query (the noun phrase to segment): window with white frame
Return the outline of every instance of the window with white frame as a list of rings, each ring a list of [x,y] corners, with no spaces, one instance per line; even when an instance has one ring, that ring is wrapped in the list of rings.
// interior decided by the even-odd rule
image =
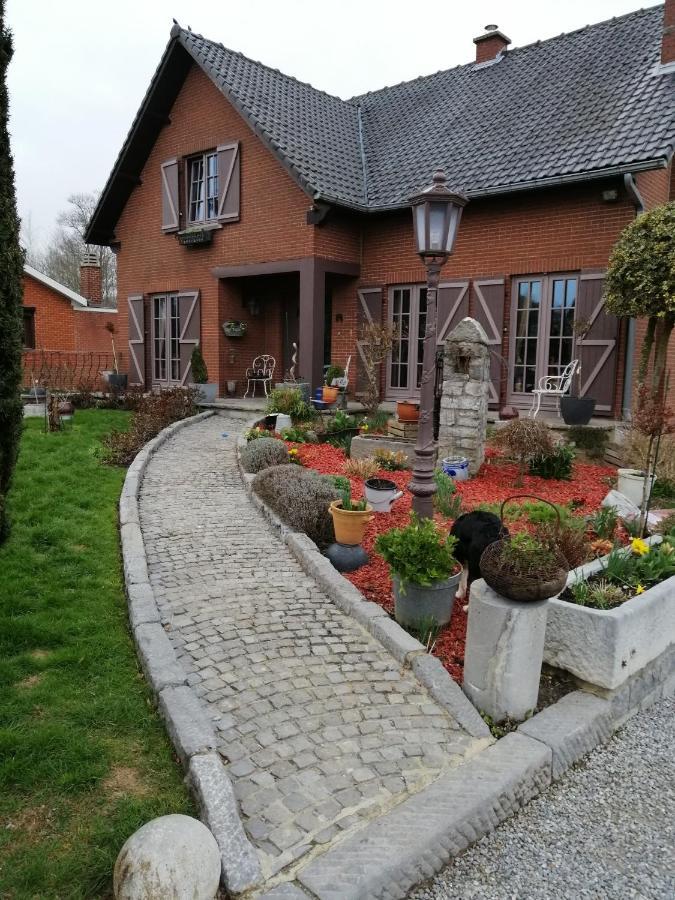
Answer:
[[[210,152],[188,159],[188,221],[192,224],[214,220],[217,218],[218,195],[218,153]]]

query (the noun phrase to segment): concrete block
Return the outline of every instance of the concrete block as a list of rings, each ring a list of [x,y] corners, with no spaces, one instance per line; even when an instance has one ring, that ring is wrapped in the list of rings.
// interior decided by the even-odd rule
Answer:
[[[490,730],[477,711],[437,658],[427,654],[414,657],[412,664],[412,669],[417,678],[427,689],[434,700],[451,714],[461,727],[474,737],[491,739]]]
[[[552,779],[557,780],[569,768],[589,751],[609,738],[613,730],[613,720],[610,702],[583,691],[575,691],[565,696],[554,704],[519,726],[518,732],[526,735],[547,745],[552,750]]]
[[[133,631],[140,624],[160,621],[159,612],[154,597],[154,593],[150,584],[146,583],[131,583],[127,585],[128,607],[130,621]]]
[[[126,584],[144,584],[149,582],[149,576],[147,566],[145,552],[134,556],[124,552],[123,559],[123,565]]]
[[[237,805],[232,786],[222,763],[215,752],[191,757],[188,773],[188,781],[195,794],[201,813],[201,817],[214,836],[220,850],[222,866],[222,881],[229,894],[236,896],[249,890],[262,881],[262,870],[255,850],[247,838],[238,814]]]
[[[183,765],[187,766],[189,759],[196,754],[214,750],[217,744],[215,732],[203,708],[190,687],[184,685],[176,687],[167,687],[159,694],[159,709],[166,723],[168,733]]]
[[[473,584],[469,609],[464,672],[464,691],[476,707],[488,714],[496,723],[508,718],[521,722],[536,707],[538,695],[546,627],[547,601],[532,603],[517,603],[501,597],[481,579]]]
[[[179,663],[169,640],[161,625],[157,623],[140,624],[135,630],[135,636],[139,656],[143,670],[155,693],[159,694],[164,688],[172,685],[177,686],[185,683],[185,673]]]
[[[298,873],[297,880],[321,900],[362,900],[366,898],[403,898],[413,886],[441,869],[446,863],[523,806],[550,785],[551,751],[545,745],[519,734],[512,733],[456,768],[350,837],[314,859]]]

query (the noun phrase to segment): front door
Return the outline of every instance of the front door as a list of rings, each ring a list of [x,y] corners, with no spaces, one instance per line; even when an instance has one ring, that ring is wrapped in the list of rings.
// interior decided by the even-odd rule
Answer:
[[[514,405],[525,408],[531,405],[533,391],[538,385],[540,379],[547,375],[559,376],[567,364],[575,358],[575,345],[574,326],[577,310],[578,276],[562,274],[549,276],[540,276],[515,279],[512,309],[510,361],[510,402]],[[545,397],[541,407],[553,409],[557,408],[557,400]]]
[[[159,295],[152,298],[152,343],[153,351],[152,370],[153,384],[159,387],[167,387],[181,382],[180,348],[180,319],[178,295]]]
[[[393,399],[418,396],[422,375],[424,335],[426,326],[426,287],[417,284],[391,288],[389,307],[389,322],[392,327],[394,339],[387,367],[386,397]]]

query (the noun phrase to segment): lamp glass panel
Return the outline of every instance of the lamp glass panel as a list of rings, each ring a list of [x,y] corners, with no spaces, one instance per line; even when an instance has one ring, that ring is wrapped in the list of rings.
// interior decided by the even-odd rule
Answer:
[[[423,252],[425,249],[425,215],[426,203],[421,203],[414,208],[413,213],[414,217],[415,233],[417,244],[417,248],[418,252]]]
[[[447,220],[446,216],[447,204],[440,202],[430,202],[429,207],[429,250],[433,252],[446,252],[447,234],[446,230]]]

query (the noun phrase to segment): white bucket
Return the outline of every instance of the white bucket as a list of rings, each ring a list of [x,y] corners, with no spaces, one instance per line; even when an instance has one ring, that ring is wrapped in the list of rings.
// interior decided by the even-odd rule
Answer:
[[[469,478],[469,462],[467,458],[457,458],[447,457],[442,460],[442,471],[456,481],[467,481]]]
[[[292,426],[291,416],[286,414],[277,414],[275,429],[276,433],[281,433],[284,429],[289,428]]]
[[[640,470],[623,468],[619,468],[617,490],[639,507],[642,505],[645,476]],[[651,476],[650,494],[655,480],[655,476]]]
[[[390,512],[392,503],[396,500],[403,496],[403,492],[398,489],[395,483],[386,479],[381,479],[373,478],[365,481],[365,496],[367,501],[373,508],[377,512]],[[372,485],[378,483],[387,487],[373,487]]]

